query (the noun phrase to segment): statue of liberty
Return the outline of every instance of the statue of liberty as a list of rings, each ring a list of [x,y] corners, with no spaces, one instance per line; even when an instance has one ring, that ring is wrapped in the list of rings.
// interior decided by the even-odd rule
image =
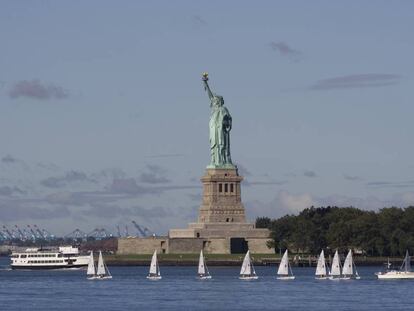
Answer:
[[[210,100],[211,114],[209,124],[209,135],[211,158],[209,168],[233,168],[234,166],[231,161],[230,148],[230,132],[232,125],[232,118],[228,110],[224,105],[224,101],[223,97],[213,93],[212,92],[208,84],[208,73],[203,73],[202,79],[204,83],[205,90],[207,91]]]

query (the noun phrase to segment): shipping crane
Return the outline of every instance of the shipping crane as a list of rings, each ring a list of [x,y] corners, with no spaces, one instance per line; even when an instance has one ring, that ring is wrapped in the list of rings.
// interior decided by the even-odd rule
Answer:
[[[132,222],[135,227],[141,235],[142,237],[146,237],[152,235],[152,232],[146,227],[143,228],[140,226],[133,220]]]
[[[21,229],[16,225],[15,226],[16,230],[20,237],[20,240],[25,241],[27,238]]]
[[[118,237],[121,237],[121,233],[119,225],[117,225],[117,231]]]
[[[128,237],[129,236],[128,227],[129,226],[125,225],[125,236]]]
[[[12,232],[4,225],[3,226],[3,231],[6,232],[6,233],[9,237],[10,239],[14,239],[16,238]]]
[[[36,231],[39,237],[39,238],[44,239],[46,238],[44,237],[42,231],[38,228],[36,224],[33,225],[35,231]]]
[[[95,229],[87,234],[88,237],[92,237],[98,239],[102,239],[107,238],[112,236],[113,235],[106,230],[107,229],[101,228],[95,228]]]
[[[75,240],[78,239],[86,239],[87,236],[86,233],[77,228],[78,229],[76,229],[70,233],[64,236],[64,238],[70,238]]]
[[[30,231],[32,235],[32,237],[34,240],[39,238],[39,237],[36,231],[29,225],[27,225],[27,226]]]

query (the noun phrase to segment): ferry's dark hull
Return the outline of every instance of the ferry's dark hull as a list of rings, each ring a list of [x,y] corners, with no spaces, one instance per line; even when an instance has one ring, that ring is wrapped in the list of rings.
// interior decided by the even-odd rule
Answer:
[[[63,269],[80,268],[88,266],[86,265],[88,264],[84,265],[73,265],[59,266],[53,265],[35,266],[15,266],[11,265],[11,269],[14,270],[46,270]]]

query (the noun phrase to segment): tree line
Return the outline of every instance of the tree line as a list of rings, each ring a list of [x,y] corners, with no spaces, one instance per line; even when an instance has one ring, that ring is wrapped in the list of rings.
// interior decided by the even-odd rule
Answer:
[[[382,209],[377,212],[361,210],[353,207],[313,207],[305,209],[297,215],[289,215],[276,219],[271,219],[267,217],[260,217],[256,219],[256,228],[269,228],[271,232],[271,241],[269,246],[274,247],[276,252],[287,248],[293,252],[317,254],[322,248],[331,253],[337,249],[343,252],[351,248],[370,256],[403,256],[407,248],[412,255],[414,251],[414,206],[403,208],[391,207]]]

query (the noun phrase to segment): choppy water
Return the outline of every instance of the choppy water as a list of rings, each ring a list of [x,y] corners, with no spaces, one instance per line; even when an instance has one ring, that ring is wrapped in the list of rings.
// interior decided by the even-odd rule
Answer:
[[[356,281],[318,281],[313,278],[314,268],[295,268],[296,281],[279,281],[275,279],[275,267],[257,267],[256,271],[260,278],[256,281],[243,281],[238,279],[239,268],[235,267],[211,267],[212,280],[201,281],[195,278],[196,267],[160,267],[163,279],[159,281],[150,281],[145,278],[147,271],[147,267],[109,267],[114,279],[103,281],[87,281],[84,270],[24,271],[9,271],[7,258],[0,258],[0,310],[173,310],[337,310],[414,310],[414,281],[378,281],[374,274],[381,267],[359,267],[359,273],[363,279]]]

